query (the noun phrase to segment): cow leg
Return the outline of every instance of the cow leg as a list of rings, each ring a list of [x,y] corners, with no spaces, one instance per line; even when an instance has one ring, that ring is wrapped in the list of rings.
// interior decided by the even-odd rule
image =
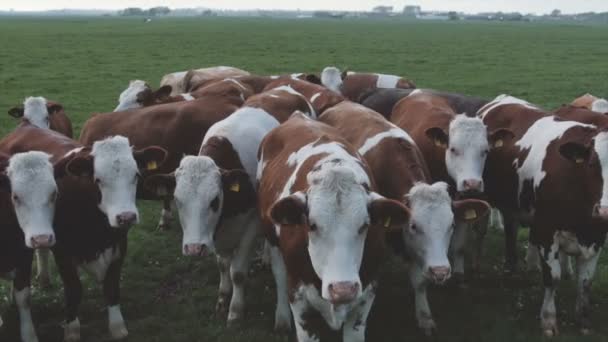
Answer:
[[[120,308],[120,278],[124,257],[121,256],[121,258],[114,262],[109,266],[104,279],[103,280],[103,290],[107,305],[108,305],[108,327],[112,339],[122,339],[128,336],[128,332]]]
[[[565,279],[570,279],[574,274],[573,268],[572,266],[571,259],[567,254],[562,251],[559,252],[559,257],[560,265],[562,272],[562,277]]]
[[[541,261],[542,259],[541,265],[543,277],[543,281],[545,289],[544,294],[544,299],[541,311],[541,327],[545,336],[550,337],[559,335],[557,323],[555,300],[555,294],[561,275],[561,268],[559,260],[559,245],[555,240],[549,247],[540,247]]]
[[[317,334],[311,333],[306,329],[307,324],[306,323],[305,314],[310,310],[310,306],[303,293],[297,291],[294,296],[294,301],[290,303],[291,311],[293,314],[296,331],[297,341],[300,342],[320,342],[320,338]],[[343,341],[351,341],[345,339]],[[275,330],[276,328],[276,321],[275,323]]]
[[[254,219],[249,222],[231,263],[230,274],[233,286],[233,293],[228,314],[228,318],[227,322],[229,326],[242,319],[244,314],[245,302],[245,284],[247,277],[249,266],[252,258],[256,240],[259,229],[259,219]]]
[[[31,283],[31,271],[33,254],[31,255],[17,268],[13,285],[13,297],[18,309],[20,324],[20,332],[22,341],[27,342],[37,342],[38,340],[35,330],[31,314],[30,303],[31,295],[31,291],[30,287]]]
[[[465,270],[465,253],[467,237],[467,232],[470,228],[470,224],[458,222],[454,230],[450,244],[450,254],[452,258],[454,266],[453,267],[453,275],[452,277],[455,284],[459,286],[464,286],[465,280],[464,276]]]
[[[46,288],[50,288],[51,284],[50,279],[49,267],[50,249],[40,249],[36,251],[37,276],[37,280],[40,287],[45,289]]]
[[[436,328],[428,302],[427,295],[427,283],[423,276],[423,272],[416,266],[412,265],[409,274],[411,283],[415,293],[415,307],[417,322],[420,329],[422,329],[426,336],[430,336],[434,335]]]
[[[82,286],[76,266],[72,262],[69,257],[55,253],[55,258],[58,271],[64,285],[64,293],[66,309],[66,322],[64,328],[64,341],[67,342],[80,341],[80,323],[78,317],[78,308],[82,298]]]
[[[526,254],[526,258],[527,270],[531,272],[532,271],[536,271],[541,270],[540,255],[540,253],[537,246],[536,246],[531,243],[529,243]]]
[[[591,309],[590,298],[591,287],[597,264],[601,250],[599,250],[590,256],[584,254],[584,253],[577,257],[577,268],[578,272],[577,285],[576,315],[580,325],[581,333],[586,335],[590,333],[591,326],[590,323],[590,313]]]
[[[517,272],[517,238],[519,225],[512,212],[502,211],[504,220],[505,246],[505,260],[504,271],[508,273]]]
[[[360,304],[358,302],[359,308],[352,313],[344,324],[343,333],[343,341],[364,342],[365,340],[365,336],[367,319],[375,298],[376,292],[376,284],[371,284],[365,292],[364,291]]]
[[[270,246],[271,269],[275,280],[277,295],[277,302],[275,314],[275,324],[274,329],[278,332],[289,332],[291,329],[291,322],[290,305],[288,299],[287,276],[286,267],[281,253],[278,246]]]
[[[220,282],[218,292],[218,299],[216,305],[216,314],[221,317],[224,318],[228,310],[228,304],[231,298],[233,285],[231,280],[230,273],[231,257],[224,257],[217,254],[217,262],[218,268],[220,272]]]
[[[489,227],[491,218],[497,210],[493,209],[489,215],[477,222],[473,224],[474,236],[474,243],[472,257],[472,269],[475,275],[479,274],[481,267],[481,263],[483,251],[483,243]]]
[[[157,229],[162,231],[169,230],[171,225],[172,215],[172,211],[171,206],[172,198],[170,197],[166,197],[164,198],[163,199],[163,208],[161,211],[161,216],[158,225]]]

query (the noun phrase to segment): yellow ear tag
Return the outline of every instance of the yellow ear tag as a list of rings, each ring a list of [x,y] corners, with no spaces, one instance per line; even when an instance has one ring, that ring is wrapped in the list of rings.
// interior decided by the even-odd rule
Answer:
[[[388,228],[391,224],[391,217],[389,216],[385,219],[384,226],[386,228]]]
[[[584,159],[582,158],[578,158],[574,161],[578,164],[580,164],[584,162]]]
[[[495,148],[498,148],[503,146],[503,144],[504,144],[502,139],[500,139],[496,141],[494,145]]]
[[[467,220],[471,220],[477,218],[477,215],[475,210],[474,209],[470,209],[465,212],[465,219]]]
[[[230,186],[229,190],[233,192],[239,192],[240,190],[240,183],[236,182],[234,183]]]
[[[156,162],[156,161],[152,160],[154,161],[149,161],[147,164],[147,170],[150,170],[148,171],[154,170],[158,168],[158,166]]]

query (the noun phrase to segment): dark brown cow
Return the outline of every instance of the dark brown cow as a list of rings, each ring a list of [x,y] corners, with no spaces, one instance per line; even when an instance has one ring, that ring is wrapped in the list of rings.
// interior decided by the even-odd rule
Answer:
[[[345,101],[325,111],[319,120],[336,128],[358,151],[369,165],[381,195],[400,202],[410,208],[411,218],[408,224],[396,227],[396,234],[389,235],[389,242],[398,254],[403,256],[410,264],[410,280],[416,296],[416,315],[419,327],[429,335],[435,330],[435,324],[427,301],[426,288],[429,283],[442,284],[450,278],[451,266],[447,256],[455,220],[471,222],[485,216],[489,209],[486,202],[475,200],[452,201],[448,192],[446,183],[440,182],[433,184],[422,154],[410,136],[404,131],[385,120],[380,114],[361,105]]]
[[[411,81],[400,76],[372,73],[367,73],[347,72],[341,73],[340,70],[334,67],[326,67],[321,74],[321,81],[323,85],[332,90],[355,102],[360,102],[360,97],[365,93],[371,90],[381,88],[391,88],[412,89],[416,88],[415,84]]]
[[[245,106],[256,108],[260,108],[271,114],[280,122],[284,122],[296,111],[307,113],[311,118],[316,118],[316,114],[314,109],[308,100],[301,94],[289,86],[282,86],[261,93],[248,98],[244,105]]]
[[[56,102],[49,101],[42,97],[28,97],[22,106],[17,106],[10,109],[8,113],[12,116],[19,119],[26,120],[35,125],[42,128],[49,128],[71,138],[73,136],[72,125],[69,118],[66,114],[62,105]]]
[[[482,177],[487,154],[496,141],[503,139],[511,134],[508,130],[498,130],[489,134],[481,119],[460,113],[473,115],[481,105],[480,100],[456,94],[447,94],[429,90],[416,90],[396,104],[391,115],[391,122],[409,133],[420,149],[428,165],[433,181],[442,181],[451,185],[450,192],[457,197],[482,197],[484,186]],[[455,279],[460,282],[464,279],[464,256],[469,226],[458,224],[456,228],[451,247],[453,256]],[[477,234],[473,264],[475,269],[479,269],[481,245],[486,229],[476,229]]]
[[[608,114],[608,101],[605,99],[596,97],[596,96],[586,93],[588,94],[583,95],[576,99],[571,103],[572,106],[586,108],[586,109],[606,114]]]
[[[505,95],[501,95],[478,112],[490,130],[505,126],[515,134],[515,138],[503,141],[500,147],[493,150],[488,159],[485,176],[488,196],[505,214],[505,230],[513,235],[507,250],[507,256],[514,260],[515,219],[524,219],[530,223],[530,247],[539,250],[545,293],[541,312],[541,326],[545,336],[554,336],[558,333],[555,303],[555,292],[562,273],[560,254],[576,255],[578,268],[576,315],[583,333],[588,333],[590,326],[590,290],[599,254],[606,238],[608,215],[608,183],[603,181],[608,173],[608,133],[594,126],[558,118],[522,100]]]
[[[345,100],[344,97],[320,85],[309,82],[296,79],[283,79],[279,78],[266,86],[265,90],[269,90],[275,88],[283,86],[289,86],[306,97],[306,98],[313,106],[317,115],[319,115],[329,108]]]
[[[32,201],[23,198],[24,192],[16,193],[13,188],[13,203],[18,219],[21,205],[26,207],[34,203],[43,203],[47,207],[39,210],[28,219],[32,224],[41,223],[43,217],[54,218],[52,225],[54,233],[29,237],[25,227],[26,245],[36,247],[41,245],[52,247],[59,273],[64,283],[67,314],[65,341],[79,340],[80,327],[77,311],[83,293],[76,266],[82,265],[90,270],[99,282],[103,283],[108,309],[110,334],[116,338],[126,337],[127,332],[119,305],[119,288],[121,268],[126,254],[126,235],[129,227],[138,221],[139,217],[135,202],[135,195],[139,171],[151,163],[161,165],[167,155],[164,150],[152,147],[136,152],[132,151],[128,139],[117,136],[96,142],[89,148],[54,131],[37,127],[28,123],[24,123],[0,141],[0,151],[10,154],[37,151],[46,153],[47,163],[55,162],[56,178],[68,173],[55,183],[48,180],[44,183],[29,182],[30,187],[46,189],[51,193]]]
[[[229,96],[223,95],[219,96],[213,95],[204,96],[195,100],[158,105],[124,112],[118,112],[93,115],[84,125],[81,132],[80,141],[86,145],[113,135],[122,135],[128,137],[131,144],[138,148],[143,148],[149,146],[160,146],[169,152],[166,162],[155,172],[162,173],[169,173],[174,171],[178,166],[183,155],[196,155],[206,132],[213,124],[227,117],[240,107],[243,103],[238,86],[233,85],[231,89],[237,89]],[[168,229],[171,216],[171,197],[164,197],[164,207],[159,224],[159,229]],[[140,188],[138,192],[138,196],[145,199],[158,199],[157,195]]]
[[[298,341],[323,340],[342,330],[343,341],[364,341],[367,317],[375,296],[377,272],[384,252],[384,230],[392,226],[402,226],[409,219],[409,211],[397,201],[389,200],[374,192],[376,188],[366,163],[358,157],[357,151],[332,127],[313,120],[298,112],[287,121],[270,132],[263,141],[260,150],[258,173],[260,179],[259,194],[259,206],[265,234],[271,245],[271,264],[277,285],[278,299],[275,329],[290,327],[289,302],[294,316]]]
[[[257,208],[257,183],[256,176],[258,147],[265,135],[280,124],[273,116],[261,109],[248,107],[243,107],[227,118],[213,125],[206,134],[198,156],[188,156],[182,159],[174,174],[153,175],[146,180],[146,186],[162,193],[171,193],[176,201],[183,232],[182,254],[193,256],[206,255],[210,252],[216,253],[221,276],[216,311],[221,315],[228,313],[229,326],[243,318],[245,306],[244,288],[255,240],[258,235],[260,220]]]
[[[379,113],[389,120],[395,104],[405,97],[417,90],[413,89],[403,89],[395,88],[391,89],[381,88],[377,88],[364,93],[359,99],[359,103]]]

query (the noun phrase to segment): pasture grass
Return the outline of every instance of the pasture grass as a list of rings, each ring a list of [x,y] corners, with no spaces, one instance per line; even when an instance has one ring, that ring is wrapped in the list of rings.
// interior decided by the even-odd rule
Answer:
[[[371,71],[407,75],[420,86],[492,98],[500,93],[509,93],[551,109],[585,92],[606,96],[608,87],[606,68],[608,26],[519,23],[462,23],[347,20],[207,19],[158,19],[146,24],[139,19],[61,18],[0,18],[0,109],[6,110],[31,95],[41,95],[63,103],[77,133],[90,113],[110,111],[114,108],[119,94],[131,79],[143,79],[155,85],[164,73],[202,66],[233,65],[258,74],[318,72],[327,64],[362,71]],[[248,315],[240,328],[225,329],[223,319],[213,315],[219,276],[213,261],[187,258],[180,255],[181,234],[177,222],[171,232],[154,231],[159,215],[159,204],[141,201],[140,206],[143,221],[130,234],[130,245],[122,282],[122,307],[130,332],[129,341],[286,341],[288,337],[273,335],[274,287],[269,269],[257,267],[252,271],[247,294]],[[440,329],[438,341],[541,341],[538,316],[542,297],[539,274],[522,272],[505,278],[502,273],[502,233],[490,231],[481,273],[472,277],[468,289],[433,288],[430,295],[431,307]],[[384,266],[380,293],[369,322],[368,341],[418,341],[422,338],[415,325],[412,293],[400,261],[395,258]],[[608,315],[608,272],[605,256],[600,263],[593,291],[595,335],[588,337],[579,337],[574,320],[575,289],[572,281],[562,281],[557,302],[562,336],[554,341],[606,341],[608,333],[604,320]],[[60,280],[55,276],[53,290],[45,291],[35,288],[32,307],[40,342],[62,341],[63,297]],[[80,313],[83,341],[108,341],[106,314],[100,288],[84,275],[85,293]],[[0,330],[0,341],[18,341],[17,311],[7,305],[7,286],[0,286],[0,305],[5,324]],[[16,122],[7,115],[0,115],[0,133],[5,134],[14,128]],[[520,234],[521,258],[526,242],[526,231]]]

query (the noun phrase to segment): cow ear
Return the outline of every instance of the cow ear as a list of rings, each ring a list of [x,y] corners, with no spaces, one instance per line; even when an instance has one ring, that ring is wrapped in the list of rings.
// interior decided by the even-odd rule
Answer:
[[[305,76],[305,80],[309,82],[314,84],[321,85],[321,80],[317,75],[313,74],[308,74]]]
[[[229,206],[224,206],[223,211],[227,213],[233,212],[238,213],[255,205],[256,199],[257,198],[255,189],[248,174],[243,170],[236,169],[232,170],[221,170],[223,191],[224,197],[224,203],[229,203]]]
[[[377,195],[375,199],[371,201],[368,208],[372,225],[380,225],[389,232],[396,231],[400,231],[404,225],[405,225],[409,222],[411,215],[409,209],[397,201],[385,198]]]
[[[273,222],[278,225],[300,225],[307,224],[308,209],[307,206],[305,194],[299,192],[283,198],[277,201],[270,209],[270,216]]]
[[[24,116],[24,108],[19,106],[17,106],[12,108],[8,111],[8,113],[9,115],[15,118],[20,118]]]
[[[452,209],[454,213],[455,220],[459,222],[463,222],[472,223],[477,221],[486,216],[490,212],[490,207],[488,203],[481,200],[469,199],[467,200],[460,200],[452,202]]]
[[[49,114],[50,115],[54,114],[63,110],[63,106],[60,104],[52,104],[47,106],[47,110]]]
[[[92,177],[94,174],[94,161],[93,156],[89,155],[82,156],[77,156],[68,161],[65,170],[67,174],[72,176],[79,177]]]
[[[172,172],[171,174],[157,174],[146,177],[144,181],[144,188],[158,196],[166,196],[171,195],[175,192],[176,182],[175,176]]]
[[[11,186],[10,179],[6,173],[5,172],[1,172],[3,173],[0,173],[0,194],[1,192],[10,193],[11,191]]]
[[[158,101],[166,101],[167,99],[170,95],[172,91],[172,86],[168,85],[166,85],[161,87],[154,92],[154,98]]]
[[[505,128],[501,128],[496,130],[489,134],[488,139],[489,144],[491,148],[499,148],[503,146],[506,140],[507,141],[512,139],[515,137],[514,133],[510,130]]]
[[[575,142],[568,142],[563,144],[559,147],[559,151],[562,156],[567,159],[574,163],[578,164],[582,164],[587,162],[591,155],[591,148],[582,144]]]
[[[153,171],[159,168],[165,161],[169,153],[163,148],[156,146],[152,146],[133,152],[133,156],[137,163],[139,169],[147,171]]]
[[[137,93],[136,97],[136,101],[141,104],[146,105],[153,103],[154,97],[154,95],[151,89],[147,88]]]
[[[348,69],[344,69],[342,73],[341,74],[341,79],[344,80],[348,75],[348,71],[349,73]]]
[[[431,127],[426,130],[425,133],[428,138],[432,140],[436,147],[437,146],[443,148],[447,148],[447,147],[449,143],[449,137],[447,133],[442,129],[438,127]]]

